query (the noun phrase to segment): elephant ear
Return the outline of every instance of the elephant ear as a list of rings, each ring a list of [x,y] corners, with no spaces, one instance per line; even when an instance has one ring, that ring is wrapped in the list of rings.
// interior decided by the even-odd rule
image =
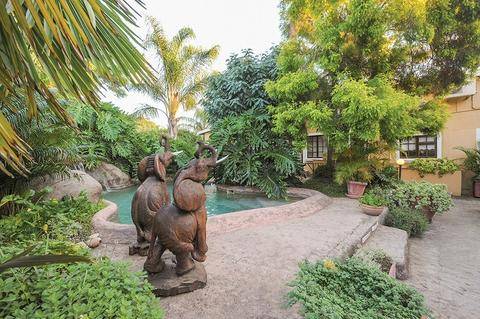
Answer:
[[[158,154],[155,155],[154,164],[154,172],[157,178],[161,181],[165,182],[166,180],[166,169],[163,163],[160,159],[160,155]]]
[[[205,205],[206,199],[206,195],[202,184],[191,180],[190,179],[186,179],[175,185],[173,192],[174,200],[176,206],[182,210],[187,212],[191,212],[196,211]]]
[[[140,182],[143,182],[148,176],[147,172],[148,160],[148,156],[146,157],[144,157],[140,162],[137,169],[137,176]]]

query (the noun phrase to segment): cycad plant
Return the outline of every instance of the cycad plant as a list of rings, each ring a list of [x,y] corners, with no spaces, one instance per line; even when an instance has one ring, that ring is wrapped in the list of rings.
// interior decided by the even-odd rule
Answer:
[[[168,121],[168,133],[171,138],[176,138],[178,131],[178,113],[180,109],[189,110],[195,107],[205,87],[208,76],[207,69],[218,55],[219,47],[215,46],[207,49],[192,45],[188,42],[196,37],[191,28],[182,28],[172,39],[168,39],[163,29],[155,18],[149,16],[148,20],[152,29],[146,40],[146,47],[153,50],[158,60],[158,77],[154,83],[146,82],[133,87],[138,90],[149,95],[155,101],[160,105],[152,105],[144,104],[135,111],[136,116],[157,117],[162,114],[166,116]]]
[[[22,140],[6,117],[6,111],[17,112],[25,108],[29,118],[36,118],[39,114],[38,99],[45,101],[55,115],[64,122],[71,123],[69,116],[58,100],[59,96],[66,97],[74,97],[94,105],[99,101],[98,91],[102,85],[102,79],[136,83],[151,82],[152,73],[149,65],[135,47],[133,42],[139,42],[136,36],[128,27],[134,23],[135,15],[131,4],[123,0],[90,0],[86,1],[70,0],[0,0],[0,170],[12,177],[11,170],[25,174],[29,172],[26,163],[32,159],[26,142]],[[13,105],[8,97],[13,95],[22,97],[24,102],[21,106]],[[20,94],[18,88],[24,89],[24,94]],[[142,4],[141,0],[135,0],[137,4]]]

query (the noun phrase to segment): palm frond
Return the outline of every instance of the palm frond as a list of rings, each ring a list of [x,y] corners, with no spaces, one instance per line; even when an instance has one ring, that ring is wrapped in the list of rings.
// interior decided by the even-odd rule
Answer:
[[[159,108],[155,106],[152,106],[148,104],[142,104],[141,106],[136,109],[135,110],[132,114],[134,117],[141,118],[156,118],[160,116],[160,114],[164,114],[166,115],[165,111],[164,111]]]
[[[87,1],[67,0],[58,1],[44,0],[0,0],[0,100],[5,108],[10,108],[8,96],[13,95],[19,96],[16,91],[19,86],[25,90],[23,108],[28,109],[29,118],[38,117],[38,105],[34,95],[38,94],[49,106],[57,117],[67,123],[73,123],[52,89],[53,87],[62,97],[72,96],[93,105],[98,104],[102,79],[118,80],[120,78],[132,83],[151,82],[153,77],[151,69],[141,53],[135,48],[134,43],[140,44],[139,38],[128,28],[135,23],[136,13],[126,1],[92,0]],[[6,119],[3,109],[0,113],[0,170],[10,175],[10,169],[24,174],[28,171],[23,161],[30,159],[28,147]],[[137,4],[144,5],[140,0],[134,0]]]

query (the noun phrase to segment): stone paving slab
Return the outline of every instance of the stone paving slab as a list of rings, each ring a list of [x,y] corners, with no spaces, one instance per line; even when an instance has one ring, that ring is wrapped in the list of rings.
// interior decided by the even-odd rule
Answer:
[[[166,312],[166,318],[184,319],[199,318],[300,318],[297,307],[286,308],[285,297],[289,289],[288,284],[294,277],[298,269],[298,263],[306,258],[312,261],[329,257],[343,256],[359,244],[364,237],[377,227],[379,218],[366,215],[361,212],[357,201],[349,199],[334,199],[332,204],[311,215],[272,224],[246,228],[208,237],[209,250],[205,264],[208,276],[208,283],[206,288],[182,295],[159,299]],[[115,259],[125,259],[131,261],[133,269],[140,269],[145,258],[128,256],[128,245],[104,245],[94,253],[98,255],[107,255]]]
[[[435,216],[429,230],[424,234],[423,238],[410,238],[410,277],[407,282],[416,288],[425,295],[428,304],[435,313],[435,319],[475,319],[480,318],[480,200],[476,199],[468,200],[455,200],[455,206],[449,213]]]

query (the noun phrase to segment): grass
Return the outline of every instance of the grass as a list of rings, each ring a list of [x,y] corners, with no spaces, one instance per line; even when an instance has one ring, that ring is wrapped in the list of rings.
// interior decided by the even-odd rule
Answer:
[[[339,185],[330,179],[323,177],[312,177],[304,182],[301,187],[315,190],[320,192],[328,196],[333,197],[345,197],[346,189],[346,185]]]

